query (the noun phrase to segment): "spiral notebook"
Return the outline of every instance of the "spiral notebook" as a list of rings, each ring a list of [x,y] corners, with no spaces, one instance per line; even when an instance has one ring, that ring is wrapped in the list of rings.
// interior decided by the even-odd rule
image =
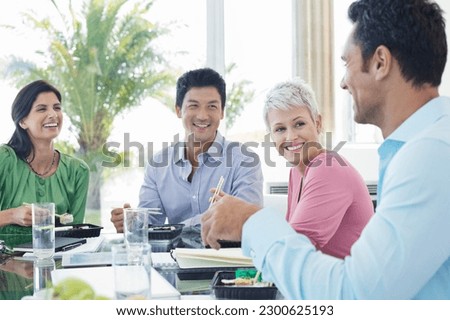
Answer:
[[[86,253],[80,252],[82,253],[65,254],[62,258],[62,266],[66,268],[75,267],[102,266],[108,266],[112,265],[112,257],[111,252],[102,252]],[[152,263],[154,268],[159,269],[170,269],[179,268],[177,263],[168,252],[152,252]]]
[[[173,258],[170,252],[152,252],[152,259],[153,267],[159,269],[171,269],[178,268],[178,263]]]

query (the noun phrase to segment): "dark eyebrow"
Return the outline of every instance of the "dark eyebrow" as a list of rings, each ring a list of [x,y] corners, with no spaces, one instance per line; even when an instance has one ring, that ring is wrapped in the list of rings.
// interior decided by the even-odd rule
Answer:
[[[207,104],[217,104],[221,101],[217,100],[210,100],[212,101],[208,101]],[[190,99],[186,101],[189,103],[200,103],[200,102],[194,99]]]
[[[43,108],[41,107],[47,108],[48,106],[48,105],[44,103],[41,103],[36,105],[35,104],[34,108]],[[52,106],[52,108],[57,107],[57,106],[60,107],[61,105],[61,104],[59,101],[58,103],[54,103]]]

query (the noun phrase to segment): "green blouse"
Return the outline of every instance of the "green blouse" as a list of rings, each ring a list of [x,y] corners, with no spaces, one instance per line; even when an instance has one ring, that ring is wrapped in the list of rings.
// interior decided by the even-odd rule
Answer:
[[[60,153],[60,158],[57,170],[54,174],[46,178],[42,178],[32,172],[27,164],[17,156],[13,149],[6,145],[0,145],[0,211],[6,209],[19,207],[24,203],[51,202],[56,203],[56,214],[71,213],[74,219],[73,224],[83,223],[84,219],[89,180],[89,169],[87,165],[84,161],[68,155]],[[31,228],[14,225],[0,226],[0,239],[5,235],[31,234]]]

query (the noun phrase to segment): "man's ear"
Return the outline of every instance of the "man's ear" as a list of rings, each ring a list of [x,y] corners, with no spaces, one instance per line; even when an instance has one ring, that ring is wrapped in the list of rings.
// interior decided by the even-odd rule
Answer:
[[[176,113],[178,118],[182,118],[182,114],[181,107],[180,108],[177,104],[176,109]]]
[[[390,72],[392,68],[392,59],[393,59],[392,55],[390,51],[386,46],[382,45],[381,45],[376,48],[376,49],[373,55],[372,60],[372,66],[374,71],[376,75],[376,80],[380,80],[386,77]]]

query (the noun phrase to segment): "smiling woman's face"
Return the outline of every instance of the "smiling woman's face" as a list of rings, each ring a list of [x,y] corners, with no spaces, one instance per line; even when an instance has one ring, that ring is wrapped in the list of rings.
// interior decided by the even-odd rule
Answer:
[[[27,131],[30,138],[33,143],[40,140],[52,140],[58,136],[61,131],[63,119],[61,104],[56,95],[52,92],[44,92],[39,94],[33,104],[29,114],[20,121],[20,126]]]
[[[319,141],[319,136],[321,125],[321,118],[313,119],[309,110],[306,106],[299,106],[290,108],[286,110],[281,110],[273,109],[268,112],[268,120],[272,139],[280,155],[284,156],[288,162],[296,166],[302,163],[306,165],[317,155],[320,148]]]

